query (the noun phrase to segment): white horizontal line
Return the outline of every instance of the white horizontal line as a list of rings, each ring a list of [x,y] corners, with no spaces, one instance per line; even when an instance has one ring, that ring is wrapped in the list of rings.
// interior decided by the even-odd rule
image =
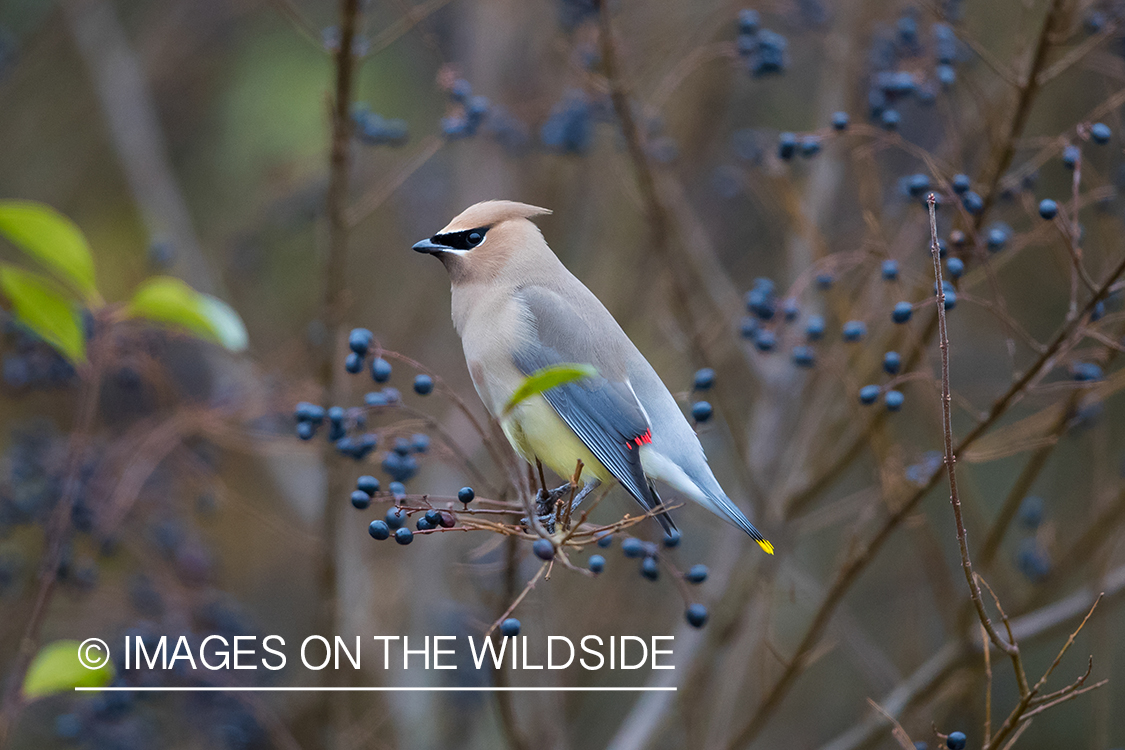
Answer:
[[[262,686],[238,687],[216,687],[212,686],[190,687],[139,687],[113,686],[111,687],[74,687],[76,692],[676,692],[678,687],[618,687],[614,686],[602,687],[449,687],[377,687],[373,686],[345,687],[324,686],[296,687],[266,687]]]

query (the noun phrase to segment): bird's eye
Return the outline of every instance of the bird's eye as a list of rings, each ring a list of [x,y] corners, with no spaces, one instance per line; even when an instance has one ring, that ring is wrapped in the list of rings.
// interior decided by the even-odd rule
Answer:
[[[478,245],[483,241],[484,237],[483,233],[476,231],[472,231],[467,236],[467,243],[470,247],[474,247]]]

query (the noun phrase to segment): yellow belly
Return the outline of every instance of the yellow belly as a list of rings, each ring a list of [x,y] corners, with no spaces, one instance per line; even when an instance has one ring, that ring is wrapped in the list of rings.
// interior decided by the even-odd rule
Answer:
[[[561,477],[568,479],[572,477],[579,459],[583,464],[582,478],[595,477],[604,483],[612,480],[612,475],[596,458],[542,396],[534,396],[521,403],[501,424],[508,440],[521,456],[531,464],[537,459]]]

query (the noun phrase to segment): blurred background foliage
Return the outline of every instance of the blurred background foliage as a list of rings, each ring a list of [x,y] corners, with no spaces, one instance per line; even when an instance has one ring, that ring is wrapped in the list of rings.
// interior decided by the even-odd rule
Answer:
[[[953,389],[981,413],[1030,365],[1066,318],[1072,302],[1066,242],[1034,213],[1042,196],[1069,207],[1072,174],[1059,157],[1067,143],[1082,143],[1083,261],[1099,284],[1122,257],[1122,10],[1118,2],[1030,1],[775,0],[756,4],[763,25],[786,37],[783,73],[754,76],[737,50],[741,3],[611,2],[622,79],[634,102],[673,237],[652,237],[652,220],[608,97],[593,0],[364,2],[354,100],[410,129],[404,144],[353,144],[343,320],[327,321],[322,290],[329,238],[324,220],[339,8],[319,1],[3,0],[0,4],[0,198],[42,201],[72,218],[89,238],[104,298],[124,302],[146,277],[169,272],[230,303],[247,323],[250,351],[236,356],[173,334],[129,332],[105,367],[91,449],[83,453],[81,510],[40,640],[150,632],[280,633],[291,644],[329,623],[341,635],[482,633],[538,567],[522,546],[511,566],[500,538],[444,533],[401,547],[367,537],[370,514],[353,511],[330,478],[376,472],[382,453],[360,467],[296,441],[290,412],[299,399],[359,406],[370,380],[325,379],[316,365],[353,325],[373,329],[380,345],[424,363],[481,415],[449,317],[447,274],[409,247],[478,199],[512,198],[554,210],[538,222],[561,260],[599,296],[687,407],[693,372],[715,358],[724,400],[702,437],[720,478],[780,549],[775,561],[695,507],[679,510],[681,567],[706,561],[713,575],[700,592],[713,617],[702,632],[683,625],[683,600],[667,576],[651,585],[615,549],[597,580],[559,572],[532,592],[519,611],[525,634],[676,634],[676,697],[532,694],[507,702],[477,695],[363,694],[329,702],[307,694],[276,699],[51,697],[22,707],[7,739],[11,747],[733,747],[896,747],[869,704],[913,685],[896,714],[913,739],[937,744],[930,728],[963,729],[981,747],[984,683],[980,655],[952,659],[932,681],[910,682],[946,643],[980,643],[961,617],[966,597],[944,482],[924,496],[856,579],[759,731],[741,732],[771,694],[847,557],[940,465],[941,431],[934,338],[923,334],[933,311],[926,211],[903,191],[902,178],[925,172],[943,199],[940,232],[968,231],[966,286],[950,315]],[[1042,520],[1015,520],[986,576],[1013,616],[1101,587],[1122,564],[1125,423],[1121,399],[1073,389],[1072,365],[1097,361],[1111,384],[1122,339],[1119,286],[1097,337],[1069,343],[960,467],[970,544],[981,542],[1031,458],[1042,470],[1024,493],[1042,498]],[[78,375],[5,318],[0,407],[0,665],[14,665],[38,582],[46,521],[57,499],[84,393]],[[1052,690],[1081,673],[1087,653],[1108,686],[1037,717],[1019,746],[1111,748],[1125,744],[1123,614],[1111,596],[1080,635]],[[801,315],[772,354],[739,337],[742,295],[760,276],[800,301]],[[902,413],[877,421],[857,403],[859,386],[878,381],[883,352],[917,342],[922,355]],[[488,454],[468,420],[449,401],[411,393],[412,368],[397,362],[391,383],[485,467]],[[492,110],[477,135],[450,138],[455,80],[488,98]],[[450,496],[471,478],[435,449],[408,487]],[[897,134],[880,130],[879,72],[905,71],[916,90],[899,100]],[[788,357],[811,314],[826,315],[830,332],[809,374]],[[462,670],[446,674],[366,671],[357,684],[473,683],[490,677]],[[956,83],[938,85],[933,25],[946,21],[957,31]],[[1077,621],[1069,619],[1025,644],[1030,673],[1040,674]],[[634,684],[637,674],[513,674],[528,684]],[[985,218],[973,219],[948,188],[961,171],[989,201]],[[780,132],[817,134],[818,156],[778,159]],[[996,724],[1018,697],[1010,671],[994,655]],[[1042,422],[1005,426],[1068,402],[1056,443]],[[786,506],[854,444],[856,451],[792,513]],[[890,308],[901,298],[918,304],[907,336],[890,325]],[[1013,127],[1030,71],[1045,77],[1018,132]],[[1004,252],[986,254],[983,237],[996,220],[1012,227]],[[864,319],[870,335],[855,347],[840,343],[841,324]],[[607,523],[633,508],[616,492],[596,512]],[[1107,147],[1084,141],[1095,118],[1114,131]],[[878,276],[884,258],[900,263],[902,283],[890,288]],[[851,114],[851,132],[834,137],[829,124],[835,111]],[[974,415],[955,411],[954,431],[969,433]],[[343,506],[336,526],[323,524],[325,503]],[[674,304],[677,282],[689,291],[688,316]],[[1042,68],[1030,67],[1042,38],[1049,44]],[[916,52],[904,35],[903,18],[916,24]],[[832,272],[833,290],[819,293],[815,277]],[[1006,145],[1016,154],[990,185]],[[668,263],[661,241],[693,275]],[[0,261],[14,261],[16,249],[0,243]],[[429,431],[409,420],[399,434]],[[634,532],[659,540],[653,523]]]

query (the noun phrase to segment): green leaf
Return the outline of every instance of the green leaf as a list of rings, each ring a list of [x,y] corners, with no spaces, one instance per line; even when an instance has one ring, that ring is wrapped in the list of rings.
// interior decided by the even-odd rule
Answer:
[[[529,375],[513,393],[503,412],[505,416],[524,400],[556,387],[587,378],[595,377],[599,374],[592,365],[565,363],[550,366],[540,369]]]
[[[46,205],[29,201],[0,201],[0,232],[24,252],[35,259],[49,270],[59,279],[81,293],[87,301],[97,300],[93,259],[87,241],[79,228],[70,219]]]
[[[115,667],[107,654],[96,646],[91,646],[86,642],[80,643],[75,640],[62,640],[45,645],[34,658],[24,678],[23,693],[29,700],[57,693],[73,691],[77,687],[103,687],[111,683],[115,676]],[[84,666],[79,657],[80,647],[84,652],[83,658],[89,664],[105,662],[93,669]]]
[[[200,294],[201,312],[210,322],[219,342],[228,349],[234,351],[244,351],[248,345],[248,333],[242,320],[236,311],[225,302],[210,295]]]
[[[73,362],[84,362],[86,357],[84,328],[80,314],[69,296],[57,284],[47,277],[9,265],[0,265],[0,290],[11,302],[13,314],[18,321]]]
[[[231,307],[217,298],[198,292],[182,281],[173,277],[162,276],[149,279],[136,291],[126,313],[132,317],[145,319],[168,326],[184,329],[201,338],[218,343],[231,350],[238,351],[245,349],[248,342],[247,332],[241,319]]]

